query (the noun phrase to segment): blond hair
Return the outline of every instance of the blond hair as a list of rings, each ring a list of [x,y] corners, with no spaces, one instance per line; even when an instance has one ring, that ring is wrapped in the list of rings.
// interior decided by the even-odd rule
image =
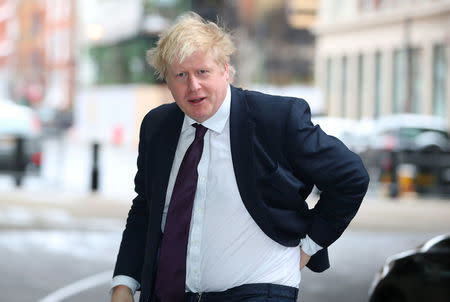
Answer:
[[[155,73],[159,79],[164,79],[167,75],[168,67],[175,62],[181,63],[198,49],[206,54],[210,53],[217,63],[223,66],[228,63],[229,68],[230,78],[233,78],[235,71],[233,67],[230,63],[230,56],[235,51],[235,47],[232,41],[231,36],[227,31],[215,23],[205,20],[197,14],[192,12],[188,12],[179,16],[174,24],[162,32],[155,47],[147,51],[147,61],[151,66],[155,68]]]

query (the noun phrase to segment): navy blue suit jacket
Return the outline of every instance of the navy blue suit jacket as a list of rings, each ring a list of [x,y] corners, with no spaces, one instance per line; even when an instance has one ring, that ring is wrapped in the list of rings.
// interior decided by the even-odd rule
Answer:
[[[369,180],[368,175],[359,157],[348,149],[341,141],[324,133],[320,128],[311,124],[309,107],[304,100],[270,95],[239,89],[231,86],[230,136],[233,166],[238,187],[243,203],[256,223],[267,236],[285,246],[298,246],[300,239],[307,235],[324,248],[313,256],[307,266],[312,270],[320,273],[329,267],[327,248],[340,236],[356,213],[366,192]],[[141,124],[138,160],[138,171],[135,178],[135,190],[137,194],[129,213],[116,264],[114,275],[128,275],[141,283],[141,301],[147,301],[152,294],[158,249],[161,237],[161,222],[168,181],[182,125],[184,113],[173,103],[160,106],[147,114]],[[321,190],[320,200],[313,209],[308,209],[305,199],[310,194],[314,184]]]

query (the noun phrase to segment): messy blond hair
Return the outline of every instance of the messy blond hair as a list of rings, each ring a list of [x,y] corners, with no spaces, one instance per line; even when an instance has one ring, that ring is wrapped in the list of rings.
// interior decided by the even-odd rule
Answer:
[[[216,61],[220,65],[228,64],[229,68],[230,78],[233,78],[235,71],[233,67],[230,63],[230,56],[235,51],[235,47],[231,39],[231,35],[224,29],[213,22],[207,21],[194,12],[188,12],[179,16],[174,24],[162,32],[155,47],[147,51],[147,62],[156,69],[155,73],[161,81],[166,78],[169,66],[176,62],[181,63],[196,51],[199,50],[205,53],[209,53]]]

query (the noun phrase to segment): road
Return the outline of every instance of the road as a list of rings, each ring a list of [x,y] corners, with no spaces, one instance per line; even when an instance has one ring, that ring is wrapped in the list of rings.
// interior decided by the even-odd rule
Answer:
[[[99,280],[78,289],[65,299],[47,301],[108,301],[108,288],[109,280],[120,238],[117,232],[19,231],[0,232],[0,267],[2,272],[7,274],[1,283],[2,301],[8,302],[23,301],[38,301],[60,289],[86,278],[105,273]],[[417,245],[431,236],[431,233],[400,232],[378,233],[371,232],[349,231],[331,249],[332,268],[325,273],[317,274],[306,270],[303,274],[299,301],[351,301],[358,302],[367,300],[367,292],[374,275],[382,264],[386,256]]]
[[[45,146],[46,158],[41,177],[27,177],[23,189],[14,189],[11,179],[0,175],[0,269],[3,278],[0,283],[1,301],[9,302],[36,301],[43,302],[74,301],[109,301],[109,283],[132,193],[132,179],[135,168],[135,150],[105,146],[102,150],[100,191],[96,194],[89,193],[89,153],[86,146],[49,141]],[[396,201],[388,200],[376,190],[371,190],[354,220],[342,237],[329,250],[332,268],[319,275],[306,270],[302,274],[299,302],[340,302],[356,302],[367,301],[367,292],[371,282],[387,256],[416,246],[432,236],[450,232],[450,200],[430,199],[424,200],[412,195],[403,197]]]
[[[38,194],[34,191],[15,190],[7,193],[0,193],[0,263],[0,269],[6,276],[0,284],[3,302],[33,301],[52,302],[61,301],[109,301],[109,282],[121,236],[121,232],[129,204],[123,200],[112,200],[99,195],[91,195],[59,193],[42,193]],[[307,270],[303,272],[299,301],[305,302],[312,301],[339,301],[356,302],[367,301],[367,293],[370,283],[387,256],[416,246],[432,236],[447,232],[450,228],[450,203],[446,201],[432,200],[428,201],[406,200],[395,202],[368,198],[346,233],[334,244],[330,250],[332,268],[320,275]],[[30,195],[41,197],[37,200],[31,199]],[[42,300],[47,297],[56,299]]]

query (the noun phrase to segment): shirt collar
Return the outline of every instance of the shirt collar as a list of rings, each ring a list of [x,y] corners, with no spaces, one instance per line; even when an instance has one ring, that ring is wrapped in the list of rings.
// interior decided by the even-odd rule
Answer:
[[[225,126],[230,114],[231,100],[231,92],[230,87],[228,84],[227,92],[225,98],[223,102],[216,113],[208,119],[201,124],[207,128],[215,132],[220,133],[224,130]],[[190,128],[193,124],[197,123],[197,122],[185,114],[182,128],[182,132]]]

